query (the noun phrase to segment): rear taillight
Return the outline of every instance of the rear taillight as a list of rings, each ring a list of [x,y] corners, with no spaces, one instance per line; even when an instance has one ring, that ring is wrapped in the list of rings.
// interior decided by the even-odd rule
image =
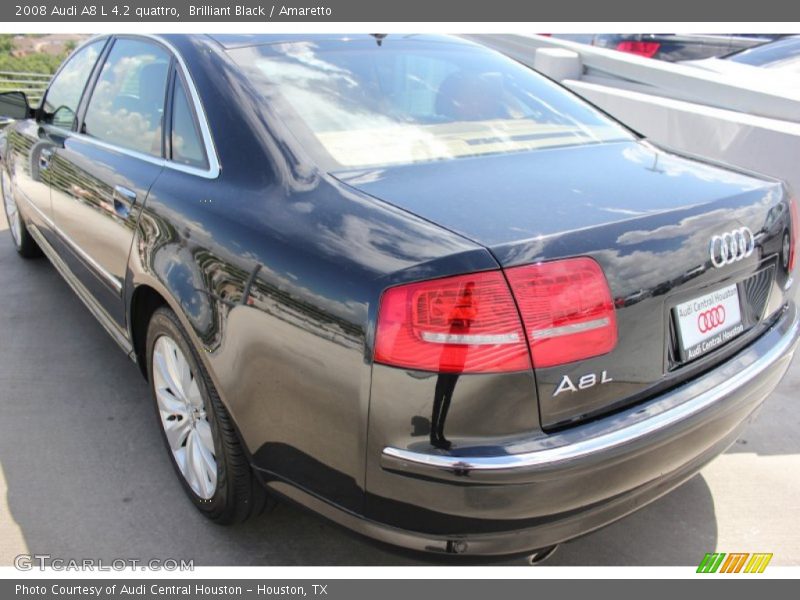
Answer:
[[[543,368],[584,359],[608,353],[617,345],[617,326],[614,305],[608,284],[600,265],[592,259],[583,257],[512,268],[507,271],[507,276],[520,310],[530,344],[534,368]]]
[[[496,372],[525,370],[530,368],[530,359],[525,337],[516,307],[505,279],[500,271],[490,271],[410,284],[388,289],[382,297],[376,330],[375,361],[395,366],[437,372]]]
[[[798,211],[798,202],[796,198],[790,198],[789,204],[791,219],[791,230],[790,245],[788,265],[788,271],[791,273],[794,269],[796,263],[797,253],[797,239],[800,234],[800,215]]]
[[[654,57],[660,48],[660,42],[630,41],[622,41],[617,44],[616,50],[649,58]]]
[[[381,300],[376,332],[375,361],[393,366],[427,371],[459,373],[507,372],[530,369],[530,355],[535,367],[548,367],[604,354],[612,350],[617,342],[616,318],[609,288],[601,267],[589,258],[577,258],[512,268],[505,272],[492,271],[409,284],[387,289]]]

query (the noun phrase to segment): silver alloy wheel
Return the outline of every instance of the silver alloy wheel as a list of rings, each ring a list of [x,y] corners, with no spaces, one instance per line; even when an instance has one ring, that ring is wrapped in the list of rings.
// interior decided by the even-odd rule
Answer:
[[[16,246],[19,247],[21,243],[21,226],[20,215],[14,198],[10,180],[6,174],[5,170],[0,170],[0,178],[2,181],[2,191],[6,213],[12,237]]]
[[[184,478],[194,492],[203,499],[210,499],[214,495],[217,484],[217,464],[212,433],[201,394],[194,374],[180,347],[168,336],[162,335],[155,341],[152,358],[153,381],[161,422],[175,460]]]

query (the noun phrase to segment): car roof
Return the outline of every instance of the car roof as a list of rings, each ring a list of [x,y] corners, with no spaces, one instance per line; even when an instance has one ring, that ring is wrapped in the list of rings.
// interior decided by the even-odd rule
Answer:
[[[422,34],[211,34],[207,36],[225,49],[230,49],[258,45],[264,45],[284,43],[334,41],[348,42],[353,41],[373,41],[377,43],[385,38],[400,38],[404,40],[412,40],[424,42],[453,43],[467,45],[472,45],[472,42],[453,36]]]

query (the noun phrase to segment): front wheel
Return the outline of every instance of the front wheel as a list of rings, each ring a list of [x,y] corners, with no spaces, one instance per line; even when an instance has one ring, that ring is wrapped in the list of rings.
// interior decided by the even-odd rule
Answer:
[[[160,308],[153,315],[148,326],[147,343],[148,374],[159,422],[170,458],[188,496],[199,511],[211,520],[221,524],[238,522],[262,512],[268,502],[267,492],[256,478],[242,448],[229,416],[175,313],[167,308]]]
[[[0,168],[0,190],[2,190],[3,202],[4,209],[13,243],[18,253],[25,258],[35,258],[42,255],[40,248],[30,234],[26,226],[15,199],[10,176],[5,168]]]

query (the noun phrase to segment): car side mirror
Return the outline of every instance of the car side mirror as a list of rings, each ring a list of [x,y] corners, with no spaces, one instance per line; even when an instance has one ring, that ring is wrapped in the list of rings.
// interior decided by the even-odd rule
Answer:
[[[18,120],[28,118],[31,114],[31,109],[26,93],[19,91],[0,92],[0,119],[4,120],[9,119]]]

